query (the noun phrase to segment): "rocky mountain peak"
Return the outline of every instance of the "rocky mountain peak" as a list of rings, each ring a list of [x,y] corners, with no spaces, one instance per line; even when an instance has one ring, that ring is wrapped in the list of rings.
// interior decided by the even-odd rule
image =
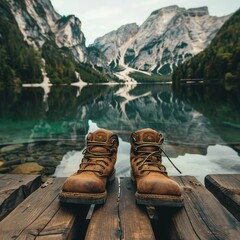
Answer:
[[[122,49],[127,42],[131,41],[132,37],[136,35],[139,29],[139,26],[135,23],[130,23],[132,24],[127,24],[122,26],[116,30],[110,32],[102,37],[97,38],[91,46],[93,46],[101,50],[105,55],[109,61],[110,62],[108,63],[113,65],[113,67],[118,65],[120,57],[121,57],[121,52],[125,50]]]
[[[106,53],[106,56],[113,67],[120,64],[124,65],[125,68],[130,67],[135,69],[163,75],[171,73],[174,68],[183,62],[206,48],[220,28],[229,17],[230,16],[218,17],[210,16],[207,7],[194,8],[188,9],[182,8],[176,5],[162,8],[152,12],[150,16],[146,19],[140,27],[131,32],[131,34],[122,36],[125,32],[118,31],[121,28],[95,40],[93,46]]]
[[[70,48],[76,61],[81,62],[85,62],[87,59],[87,53],[85,43],[85,39],[84,35],[81,30],[81,22],[76,16],[72,15],[67,16],[67,17],[59,15],[54,9],[52,5],[50,0],[25,0],[19,1],[7,0],[11,7],[11,10],[21,31],[25,38],[25,40],[28,44],[37,48],[41,48],[46,41],[52,41],[56,43],[58,47],[66,47]]]
[[[206,6],[198,8],[191,8],[186,10],[185,14],[189,14],[189,16],[194,17],[201,17],[207,15],[205,16],[209,16],[209,14],[208,7]]]
[[[78,18],[73,15],[68,15],[70,16],[64,16],[61,18],[56,22],[56,26],[55,33],[58,38],[57,37],[58,43],[58,45],[68,47],[72,47],[79,44],[80,43],[84,43],[85,45],[85,38],[81,30],[81,22]]]
[[[175,10],[175,12],[183,8],[178,7],[180,6],[175,5],[171,5],[171,6],[161,8],[152,12],[150,15],[150,16],[155,15],[166,13],[174,12]]]

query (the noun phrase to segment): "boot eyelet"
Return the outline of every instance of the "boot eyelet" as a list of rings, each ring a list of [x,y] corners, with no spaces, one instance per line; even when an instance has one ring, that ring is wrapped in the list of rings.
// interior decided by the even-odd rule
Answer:
[[[135,143],[137,141],[136,137],[132,135],[132,139]]]
[[[116,149],[111,149],[110,152],[111,157],[114,153],[116,151],[114,150]]]
[[[137,148],[134,148],[133,150],[134,154],[137,154]]]

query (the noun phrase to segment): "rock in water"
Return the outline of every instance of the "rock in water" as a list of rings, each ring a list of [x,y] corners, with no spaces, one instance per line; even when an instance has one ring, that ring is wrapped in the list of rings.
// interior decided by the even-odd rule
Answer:
[[[25,145],[21,144],[17,144],[13,145],[10,145],[0,148],[0,152],[3,153],[17,150],[18,149],[23,147]]]
[[[34,162],[30,163],[25,163],[18,166],[11,172],[14,174],[42,174],[44,169],[44,167],[43,167],[38,164]]]

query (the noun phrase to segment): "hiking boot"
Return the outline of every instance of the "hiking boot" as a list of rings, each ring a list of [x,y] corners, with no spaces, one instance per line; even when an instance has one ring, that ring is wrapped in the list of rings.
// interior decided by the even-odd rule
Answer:
[[[84,155],[78,171],[67,179],[63,184],[62,191],[59,196],[61,202],[81,204],[101,204],[105,202],[107,195],[106,188],[107,182],[113,182],[115,178],[115,171],[114,166],[116,162],[117,149],[119,144],[118,137],[111,132],[104,129],[100,129],[92,133],[89,133],[87,137],[87,146],[83,153]]]
[[[132,169],[131,174],[132,180],[136,182],[137,190],[136,195],[136,201],[138,204],[151,205],[159,205],[164,206],[179,207],[183,206],[183,199],[181,190],[179,185],[167,175],[166,169],[164,165],[162,165],[162,153],[164,153],[160,146],[163,142],[164,139],[163,136],[154,130],[149,128],[147,128],[132,133],[131,138],[131,147],[130,160]],[[169,158],[168,158],[175,168],[176,168]]]

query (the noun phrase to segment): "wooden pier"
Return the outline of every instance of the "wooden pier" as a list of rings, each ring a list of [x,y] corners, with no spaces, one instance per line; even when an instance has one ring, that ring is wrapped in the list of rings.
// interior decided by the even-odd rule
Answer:
[[[39,176],[33,175],[20,175],[4,174],[0,176],[0,239],[4,240],[15,239],[35,239],[40,240],[79,239],[98,240],[102,239],[107,240],[122,239],[127,240],[152,239],[175,240],[179,239],[194,240],[210,240],[217,239],[228,240],[239,239],[240,231],[240,224],[239,220],[240,212],[240,174],[222,175],[208,175],[205,179],[205,184],[207,188],[194,177],[190,176],[186,176],[172,177],[183,187],[185,207],[177,209],[165,207],[143,206],[136,205],[134,193],[136,189],[130,178],[122,178],[118,179],[112,184],[108,186],[108,197],[106,203],[100,206],[88,205],[73,205],[61,204],[57,198],[65,178],[51,178],[46,183],[42,184]]]

